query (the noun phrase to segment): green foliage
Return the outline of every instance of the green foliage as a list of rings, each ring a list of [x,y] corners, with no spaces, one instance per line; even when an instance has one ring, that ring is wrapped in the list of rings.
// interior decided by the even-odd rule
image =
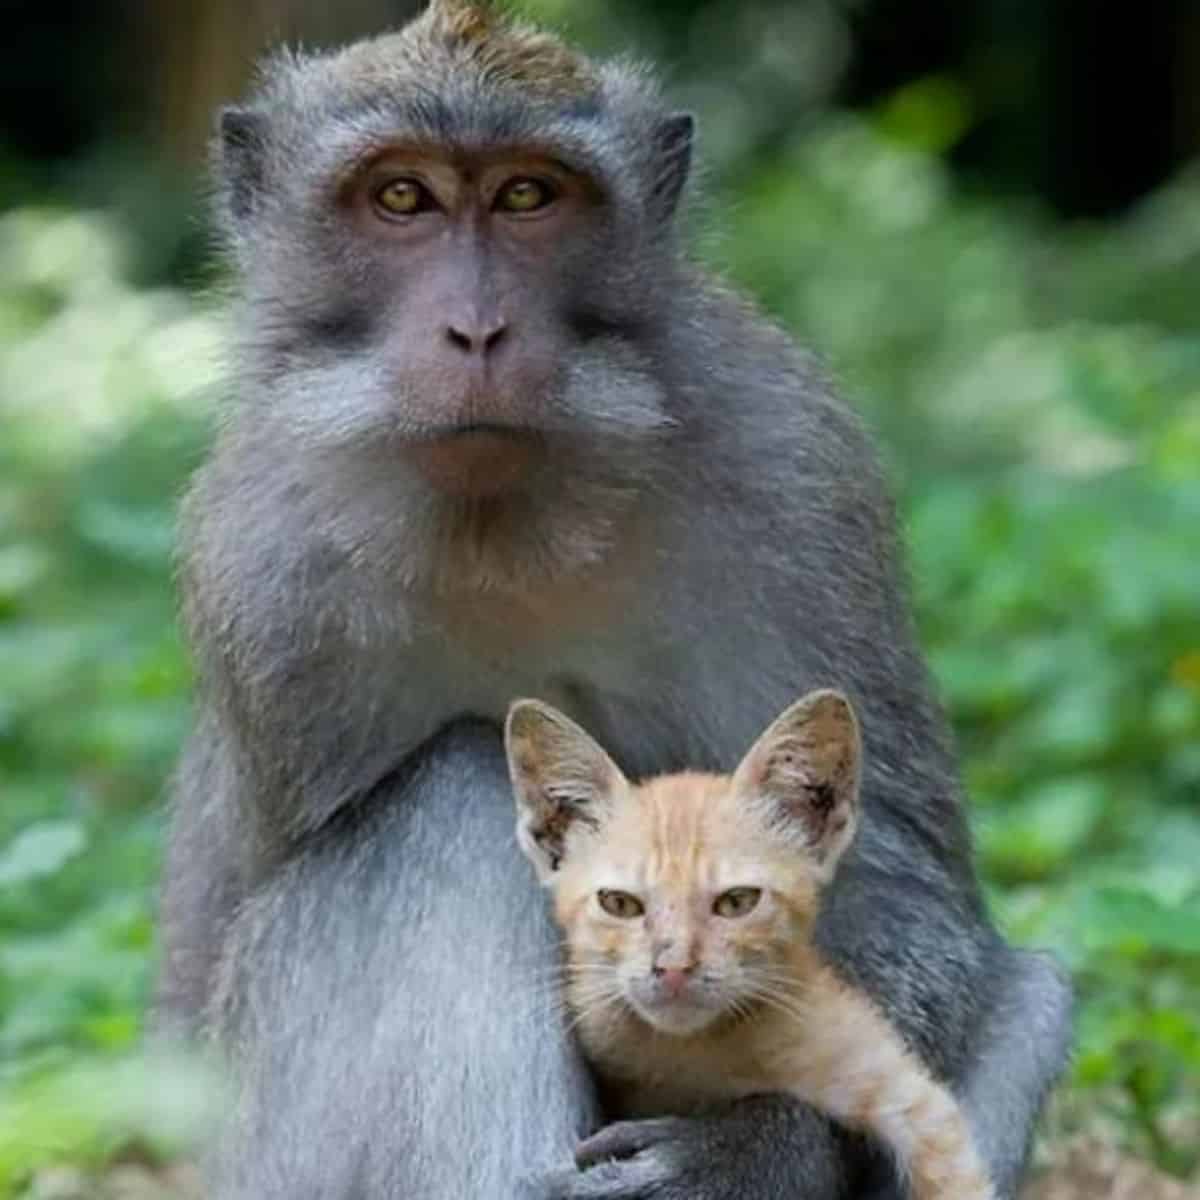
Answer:
[[[152,1089],[134,1059],[152,971],[153,913],[160,841],[159,795],[186,725],[188,675],[174,621],[170,581],[171,501],[203,445],[205,420],[195,391],[208,377],[218,341],[213,322],[183,295],[132,290],[124,278],[122,236],[99,217],[23,211],[0,218],[0,548],[0,1052],[0,1195],[7,1195],[35,1166],[63,1155],[89,1159],[136,1137],[154,1142],[157,1116],[178,1072],[155,1070]]]
[[[1192,319],[1200,302],[1200,188],[1183,180],[1116,229],[1062,230],[962,198],[934,156],[963,118],[937,81],[888,105],[878,127],[833,116],[760,162],[727,163],[738,211],[705,251],[829,357],[881,436],[901,495],[921,628],[964,751],[983,868],[997,915],[1013,938],[1054,947],[1073,969],[1080,989],[1079,1049],[1061,1120],[1115,1122],[1126,1140],[1178,1171],[1194,1166],[1200,1098],[1200,350]],[[0,1196],[19,1193],[33,1169],[65,1157],[91,1164],[132,1143],[158,1152],[178,1143],[178,1122],[164,1133],[163,1106],[179,1073],[140,1063],[139,1038],[153,970],[153,921],[161,826],[158,802],[187,720],[189,676],[173,617],[170,559],[173,501],[205,442],[220,329],[204,304],[177,292],[140,290],[128,281],[125,235],[95,215],[24,210],[0,219],[0,884]]]

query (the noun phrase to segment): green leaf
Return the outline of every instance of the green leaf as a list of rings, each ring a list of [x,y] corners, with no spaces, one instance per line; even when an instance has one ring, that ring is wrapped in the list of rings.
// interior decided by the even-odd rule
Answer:
[[[82,826],[77,821],[44,821],[29,828],[18,835],[0,855],[0,886],[13,886],[56,873],[83,851],[87,843],[87,836]]]
[[[1200,900],[1178,905],[1166,905],[1149,893],[1129,888],[1110,887],[1097,890],[1085,904],[1082,933],[1085,943],[1093,953],[1102,949],[1116,949],[1123,953],[1140,954],[1156,951],[1200,958]]]

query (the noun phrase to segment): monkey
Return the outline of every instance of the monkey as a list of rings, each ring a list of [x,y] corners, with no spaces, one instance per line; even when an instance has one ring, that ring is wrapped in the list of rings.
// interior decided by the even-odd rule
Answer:
[[[860,787],[865,827],[828,892],[814,939],[845,979],[871,996],[932,1074],[959,1096],[998,1197],[1016,1194],[1038,1109],[1068,1056],[1071,989],[1050,958],[1009,948],[989,921],[977,882],[953,750],[913,628],[893,510],[869,437],[812,354],[689,255],[686,234],[695,120],[671,109],[652,70],[628,60],[598,61],[482,2],[436,0],[403,29],[335,50],[271,56],[249,98],[218,116],[216,214],[236,285],[228,393],[214,446],[181,507],[179,583],[197,680],[196,717],[175,778],[163,889],[160,1013],[166,1031],[216,1042],[237,1080],[226,1127],[211,1149],[210,1192],[217,1200],[397,1200],[417,1195],[458,1200],[895,1200],[904,1187],[877,1151],[794,1099],[754,1096],[697,1116],[611,1124],[571,1037],[527,997],[530,971],[555,962],[556,938],[513,846],[501,722],[513,697],[537,694],[595,733],[632,779],[688,766],[722,772],[785,699],[820,685],[842,689],[860,715],[867,768]]]

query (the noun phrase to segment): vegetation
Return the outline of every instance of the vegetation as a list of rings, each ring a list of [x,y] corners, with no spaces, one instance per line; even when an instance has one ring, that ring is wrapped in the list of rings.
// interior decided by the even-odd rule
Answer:
[[[868,120],[832,115],[752,162],[719,155],[707,209],[737,197],[703,251],[828,356],[880,435],[903,506],[921,629],[962,745],[984,872],[998,919],[1016,941],[1052,946],[1074,970],[1081,996],[1078,1055],[1052,1127],[1097,1129],[1182,1176],[1196,1170],[1200,1133],[1200,339],[1193,322],[1200,305],[1200,184],[1182,179],[1117,227],[1065,229],[958,194],[938,158],[947,104],[917,89]],[[187,722],[189,677],[172,613],[172,506],[208,435],[221,340],[219,313],[200,297],[131,283],[134,236],[98,213],[31,207],[0,217],[0,1009],[0,1197],[23,1196],[34,1171],[52,1162],[101,1163],[117,1154],[170,1155],[199,1117],[193,1075],[144,1063],[138,1046],[152,975],[162,790]]]

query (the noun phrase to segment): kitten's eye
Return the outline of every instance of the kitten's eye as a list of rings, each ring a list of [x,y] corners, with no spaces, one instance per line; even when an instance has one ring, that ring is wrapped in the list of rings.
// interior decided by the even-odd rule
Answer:
[[[555,190],[548,184],[532,177],[520,177],[512,180],[503,186],[497,194],[494,203],[494,209],[507,213],[521,215],[538,211],[548,206],[556,197]]]
[[[760,888],[742,887],[728,890],[717,897],[713,905],[714,914],[726,918],[739,918],[747,915],[755,909],[761,898],[762,892]]]
[[[641,901],[634,896],[626,892],[614,890],[600,890],[597,894],[598,901],[603,911],[612,916],[623,919],[631,919],[644,914],[644,907]]]
[[[379,215],[388,220],[404,219],[435,208],[436,202],[427,188],[417,180],[405,177],[388,180],[376,187],[372,194],[373,203]]]

